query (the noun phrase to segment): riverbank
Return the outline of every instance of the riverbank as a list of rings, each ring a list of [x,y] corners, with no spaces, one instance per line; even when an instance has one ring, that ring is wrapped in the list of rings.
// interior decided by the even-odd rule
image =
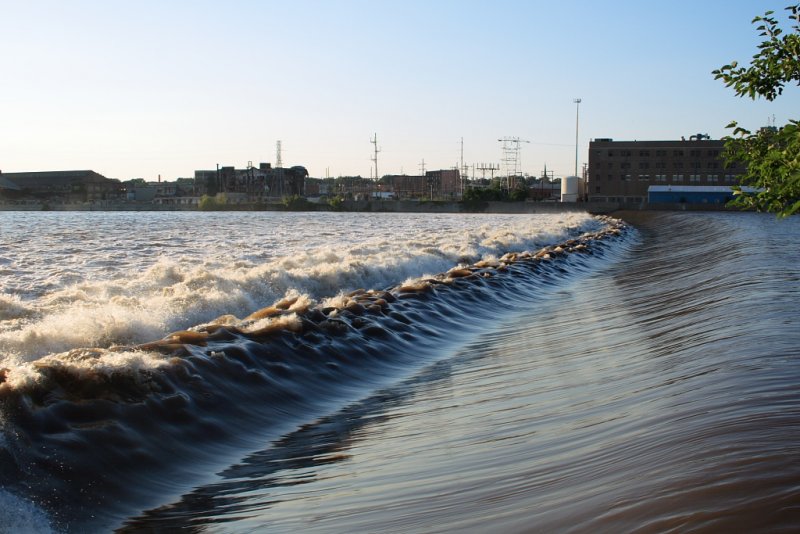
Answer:
[[[594,214],[610,214],[620,211],[741,211],[718,204],[661,203],[657,204],[606,202],[543,202],[537,201],[509,202],[472,202],[393,200],[365,200],[363,201],[344,201],[335,207],[328,204],[305,203],[301,209],[286,207],[283,203],[260,204],[230,204],[221,206],[217,211],[312,211],[374,212],[419,213],[486,213],[509,214],[544,214],[548,213],[587,212]],[[22,203],[0,203],[0,211],[199,211],[198,207],[193,205],[164,205],[148,203],[122,202],[98,202],[74,204]]]

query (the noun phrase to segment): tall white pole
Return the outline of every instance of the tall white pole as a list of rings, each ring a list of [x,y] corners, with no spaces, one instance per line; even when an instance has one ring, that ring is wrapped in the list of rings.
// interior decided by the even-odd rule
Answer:
[[[573,100],[576,105],[576,124],[575,147],[575,167],[574,176],[578,176],[577,172],[578,168],[578,147],[579,117],[579,106],[581,102],[581,98],[577,98]]]

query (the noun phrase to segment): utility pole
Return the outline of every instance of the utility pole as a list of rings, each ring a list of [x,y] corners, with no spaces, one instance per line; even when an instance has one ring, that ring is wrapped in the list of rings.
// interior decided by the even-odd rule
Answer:
[[[464,179],[465,179],[463,175],[465,170],[463,153],[464,153],[463,137],[461,137],[460,158],[459,177],[460,193],[463,198],[464,190]]]
[[[380,150],[377,145],[377,134],[375,133],[373,138],[369,141],[374,145],[374,154],[372,158],[371,158],[374,163],[375,176],[375,180],[379,180],[378,165],[378,154]]]
[[[579,121],[579,107],[581,102],[581,98],[577,98],[572,101],[576,104],[576,124],[575,147],[575,163],[574,176],[578,176],[577,172],[578,168],[578,143]]]

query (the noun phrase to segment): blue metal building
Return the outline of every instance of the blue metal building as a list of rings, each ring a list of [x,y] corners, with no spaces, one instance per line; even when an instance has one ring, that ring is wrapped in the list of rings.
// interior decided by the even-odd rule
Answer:
[[[716,204],[723,205],[732,199],[734,195],[734,191],[728,186],[698,186],[676,185],[652,185],[648,187],[648,203],[676,203],[699,204]],[[743,190],[752,191],[752,188],[742,188]]]

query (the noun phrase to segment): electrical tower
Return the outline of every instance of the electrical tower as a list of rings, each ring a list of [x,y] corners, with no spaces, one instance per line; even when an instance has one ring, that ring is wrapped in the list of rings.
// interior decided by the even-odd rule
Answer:
[[[375,176],[375,181],[379,180],[378,167],[378,154],[380,150],[377,145],[377,134],[375,133],[373,137],[370,141],[374,146],[374,156],[370,159],[374,162]]]
[[[276,158],[275,167],[278,168],[282,168],[282,149],[281,142],[279,139],[276,143]]]
[[[502,162],[504,163],[506,174],[506,189],[510,190],[512,177],[520,175],[521,162],[520,157],[520,143],[530,143],[530,141],[520,139],[519,137],[505,137],[497,140],[503,143],[502,147],[503,155]]]

